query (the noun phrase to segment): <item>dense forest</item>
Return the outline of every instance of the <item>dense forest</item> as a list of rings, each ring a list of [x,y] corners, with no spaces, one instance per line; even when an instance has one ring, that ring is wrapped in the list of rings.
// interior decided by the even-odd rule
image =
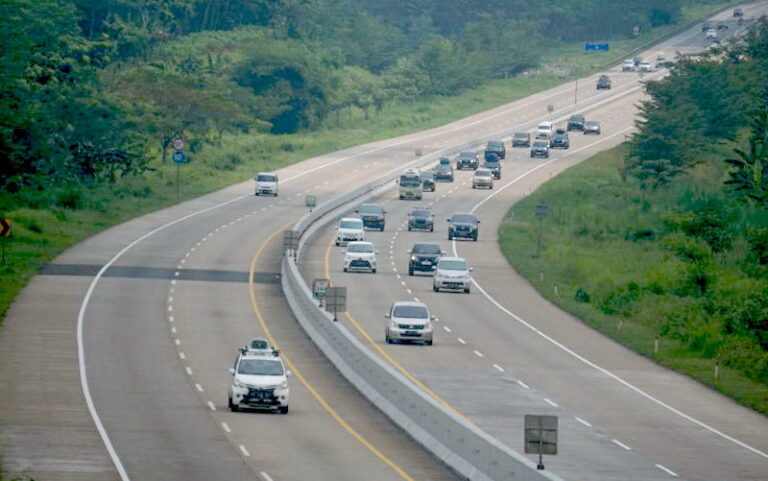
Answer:
[[[453,95],[492,79],[514,76],[536,66],[542,53],[557,42],[629,37],[634,25],[645,28],[677,22],[684,0],[586,0],[581,2],[502,0],[140,0],[0,0],[4,15],[0,21],[4,34],[0,40],[0,150],[0,182],[3,192],[82,181],[108,183],[120,176],[140,175],[151,168],[150,156],[158,155],[165,161],[170,140],[183,135],[195,151],[218,142],[228,132],[268,132],[277,134],[326,128],[351,114],[367,118],[389,103],[435,95]]]

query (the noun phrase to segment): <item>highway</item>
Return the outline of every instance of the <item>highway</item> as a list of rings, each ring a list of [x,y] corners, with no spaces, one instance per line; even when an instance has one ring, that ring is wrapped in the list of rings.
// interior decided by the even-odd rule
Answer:
[[[555,119],[577,110],[604,123],[601,137],[572,135],[571,150],[554,152],[549,160],[527,158],[527,151],[509,149],[502,180],[492,191],[475,191],[468,187],[469,172],[458,174],[455,184],[442,184],[424,199],[442,219],[454,211],[475,209],[483,221],[479,243],[448,243],[442,222],[433,234],[403,232],[402,222],[413,203],[393,200],[393,189],[380,199],[388,208],[388,231],[369,234],[381,251],[382,269],[375,275],[341,273],[340,249],[330,247],[331,230],[317,236],[301,266],[308,280],[325,274],[350,289],[349,316],[342,319],[398,366],[477,424],[515,449],[522,450],[521,414],[554,413],[561,418],[561,452],[546,459],[547,468],[567,479],[702,479],[755,480],[768,478],[768,425],[766,419],[613,343],[545,301],[509,268],[496,246],[496,229],[508,207],[557,173],[621,141],[632,131],[634,107],[641,97],[637,74],[612,72],[613,90],[598,92],[593,88],[597,75],[580,80],[576,106],[574,82],[438,128],[320,156],[282,169],[279,198],[253,197],[253,182],[246,182],[116,226],[66,251],[29,284],[9,313],[0,344],[0,403],[9,407],[1,416],[0,454],[7,469],[25,472],[42,480],[165,480],[256,479],[264,481],[313,480],[445,480],[458,478],[394,426],[349,386],[307,338],[285,304],[279,285],[282,232],[305,213],[304,196],[313,193],[322,201],[414,161],[416,148],[427,154],[495,135],[505,136],[547,118],[547,105],[555,105]],[[257,336],[270,337],[281,349],[291,372],[291,414],[233,413],[226,410],[226,387],[237,348]],[[470,295],[431,292],[429,278],[408,278],[405,252],[415,240],[429,238],[470,259],[476,284]],[[393,300],[424,300],[440,318],[434,347],[383,344],[383,313]],[[701,48],[703,35],[697,27],[645,53],[646,57]]]

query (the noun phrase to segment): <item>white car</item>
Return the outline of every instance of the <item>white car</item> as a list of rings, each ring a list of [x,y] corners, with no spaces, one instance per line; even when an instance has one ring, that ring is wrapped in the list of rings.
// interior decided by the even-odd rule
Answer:
[[[717,39],[718,35],[717,31],[713,28],[710,28],[705,31],[705,37],[708,39]]]
[[[633,60],[631,59],[625,59],[622,65],[622,71],[625,72],[630,72],[635,70],[635,64]]]
[[[364,242],[356,241],[348,243],[344,259],[344,272],[355,271],[369,271],[376,274],[377,268],[377,261],[376,256],[377,252],[374,246],[371,242]]]
[[[398,341],[421,342],[427,345],[433,345],[433,331],[432,322],[436,318],[430,315],[426,305],[420,302],[400,301],[392,304],[391,309],[384,315],[387,320],[385,327],[385,338],[387,343],[392,343]]]
[[[650,72],[652,71],[652,67],[650,62],[648,61],[643,61],[639,64],[638,68],[640,72]]]
[[[335,242],[336,246],[345,245],[349,242],[356,241],[364,241],[365,239],[364,225],[362,219],[358,218],[342,218],[338,227]]]
[[[250,344],[240,349],[233,367],[229,370],[232,377],[228,390],[228,406],[231,411],[236,412],[243,408],[275,410],[283,414],[287,414],[289,409],[289,389],[287,379],[290,372],[286,370],[277,350],[273,349],[265,339],[259,338],[252,340]]]
[[[437,264],[433,284],[433,289],[436,293],[442,289],[463,291],[465,293],[470,293],[471,279],[470,273],[473,269],[469,267],[468,263],[464,258],[456,257],[442,257]]]
[[[484,168],[480,168],[474,171],[472,181],[472,188],[475,189],[481,187],[491,189],[493,188],[494,177],[493,173],[490,169]]]
[[[263,195],[272,195],[276,197],[278,194],[278,177],[276,173],[270,172],[261,172],[256,175],[255,180],[256,184],[255,193],[256,196]]]
[[[537,127],[535,137],[538,139],[542,139],[551,140],[554,134],[555,130],[555,124],[550,121],[542,121]]]

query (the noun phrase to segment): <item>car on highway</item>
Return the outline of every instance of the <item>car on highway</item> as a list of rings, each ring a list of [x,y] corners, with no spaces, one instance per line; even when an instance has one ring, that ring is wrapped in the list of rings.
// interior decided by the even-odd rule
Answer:
[[[556,148],[569,149],[570,144],[569,139],[569,135],[565,129],[557,129],[550,143],[551,148]]]
[[[601,135],[601,126],[599,121],[591,120],[586,122],[585,123],[583,133],[586,134],[594,134]]]
[[[665,56],[657,56],[655,65],[656,69],[663,68],[667,67],[669,65],[667,60]]]
[[[577,130],[582,130],[585,120],[584,114],[573,114],[568,118],[566,128],[568,131]]]
[[[555,124],[550,121],[543,121],[537,126],[535,136],[536,139],[542,139],[551,140],[555,130]]]
[[[531,158],[541,157],[544,158],[549,158],[550,143],[545,140],[535,140],[531,146],[530,155]]]
[[[500,159],[504,159],[506,154],[506,150],[503,142],[496,140],[492,140],[487,142],[484,153],[484,157],[486,158],[490,155],[495,155]]]
[[[743,8],[739,7],[736,8],[735,7],[732,14],[733,18],[741,18],[745,15],[744,14]]]
[[[278,351],[272,348],[266,339],[256,338],[250,344],[239,349],[234,365],[229,371],[232,377],[228,387],[228,406],[231,411],[236,412],[243,408],[275,410],[283,414],[287,414],[289,410],[289,388],[287,378],[290,372],[286,370]]]
[[[473,213],[454,213],[447,221],[449,222],[448,235],[448,240],[460,239],[461,238],[477,241],[480,221]]]
[[[443,162],[443,158],[435,167],[435,181],[441,181],[454,182],[454,171],[449,159],[445,158],[447,162]]]
[[[434,231],[434,215],[428,208],[422,207],[414,207],[408,215],[408,225],[407,227],[408,231],[419,230]]]
[[[645,73],[650,72],[653,70],[650,62],[645,60],[644,60],[639,64],[638,68],[639,72]]]
[[[434,192],[436,188],[435,183],[435,174],[434,170],[426,170],[421,172],[422,184],[422,190],[426,192]]]
[[[704,32],[707,39],[717,39],[718,35],[717,31],[713,28],[709,28]]]
[[[516,147],[530,147],[531,138],[530,133],[521,131],[514,133],[512,139],[511,143],[513,148]]]
[[[376,256],[377,252],[374,246],[371,242],[359,241],[349,242],[345,251],[343,272],[358,271],[362,271],[376,273],[377,269],[377,260]]]
[[[428,345],[433,345],[433,330],[432,323],[436,318],[430,314],[426,305],[420,302],[408,301],[399,301],[393,303],[389,310],[384,314],[387,321],[385,325],[385,341],[390,344],[396,342],[419,342]]]
[[[479,168],[479,158],[477,154],[473,152],[461,152],[457,158],[456,162],[456,166],[457,170],[471,169],[472,170]]]
[[[483,188],[492,189],[494,181],[494,174],[490,169],[486,168],[479,168],[474,171],[472,179],[472,189]]]
[[[256,186],[255,187],[255,196],[266,195],[278,196],[278,177],[276,173],[272,172],[260,172],[255,177]]]
[[[337,231],[335,241],[336,246],[346,245],[348,242],[359,241],[365,241],[365,234],[363,222],[360,218],[354,218],[350,217],[341,219]]]
[[[633,60],[631,59],[626,59],[622,64],[622,69],[621,67],[622,72],[630,72],[635,70],[635,64]]]
[[[439,244],[433,243],[415,243],[409,251],[409,261],[408,270],[409,276],[413,276],[415,272],[426,272],[433,273],[438,261],[445,254]]]
[[[600,75],[597,81],[596,88],[598,90],[611,89],[611,80],[609,76],[607,75]]]
[[[493,175],[494,179],[498,180],[501,179],[502,168],[502,164],[501,160],[497,157],[492,155],[484,161],[482,167],[491,171]]]
[[[462,291],[465,293],[470,293],[471,287],[471,278],[470,273],[472,270],[465,259],[458,257],[442,257],[437,265],[433,282],[433,291],[438,292],[441,290],[453,290]]]
[[[386,216],[386,212],[380,204],[362,204],[356,211],[358,217],[362,220],[364,228],[385,231]]]

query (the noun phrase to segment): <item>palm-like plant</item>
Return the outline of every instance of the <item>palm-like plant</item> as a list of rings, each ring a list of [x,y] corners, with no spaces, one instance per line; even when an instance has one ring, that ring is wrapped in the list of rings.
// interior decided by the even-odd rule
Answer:
[[[752,131],[749,141],[747,150],[735,149],[736,158],[725,160],[731,166],[730,177],[726,183],[733,191],[742,194],[747,200],[762,206],[768,205],[768,107],[764,107],[750,114],[750,123]]]

